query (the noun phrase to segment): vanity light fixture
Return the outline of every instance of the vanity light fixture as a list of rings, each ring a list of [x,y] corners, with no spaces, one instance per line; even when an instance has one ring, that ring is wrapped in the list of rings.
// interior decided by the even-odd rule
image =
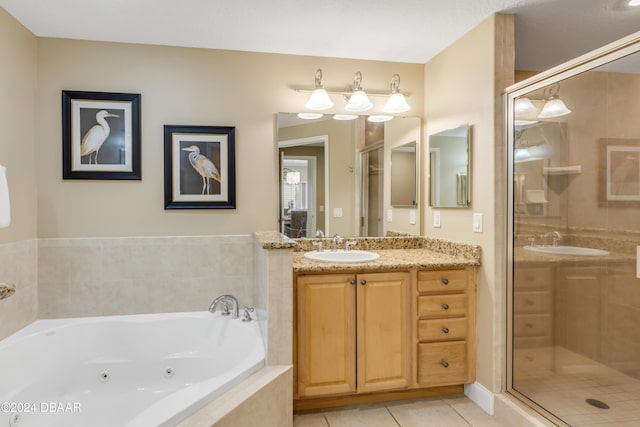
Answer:
[[[324,115],[321,113],[316,113],[302,112],[297,114],[298,118],[308,120],[318,119],[322,117]]]
[[[355,120],[359,116],[355,114],[335,114],[333,117],[333,119],[342,121]]]
[[[392,120],[395,117],[391,115],[370,115],[367,120],[371,122],[384,122]]]
[[[306,108],[312,110],[325,110],[330,108],[334,105],[325,89],[322,84],[322,69],[317,69],[315,77],[315,89],[312,93],[308,101],[305,105]]]
[[[518,98],[514,104],[514,112],[517,119],[531,120],[535,118],[553,118],[563,116],[571,113],[571,111],[559,97],[558,93],[560,88],[556,85],[544,89],[542,99]],[[537,105],[542,105],[541,111]]]
[[[307,109],[317,111],[331,109],[334,105],[329,96],[332,94],[343,96],[347,101],[345,110],[350,113],[362,113],[373,108],[373,104],[368,97],[373,96],[383,96],[389,98],[381,110],[388,114],[402,113],[412,109],[407,102],[404,94],[399,91],[400,77],[398,74],[394,74],[391,80],[391,92],[365,92],[362,88],[361,84],[362,80],[362,73],[359,71],[355,73],[353,84],[346,90],[325,90],[322,84],[322,69],[317,69],[315,77],[315,89],[293,88],[298,92],[308,92],[312,94],[305,106]],[[349,120],[353,119],[352,114],[341,114],[334,118],[338,120]]]
[[[394,74],[391,81],[390,85],[391,89],[391,96],[390,96],[382,110],[383,112],[392,114],[397,113],[402,113],[410,110],[411,108],[408,104],[403,94],[399,92],[400,78],[399,74]]]
[[[640,0],[630,0],[628,4],[630,6],[640,6]]]

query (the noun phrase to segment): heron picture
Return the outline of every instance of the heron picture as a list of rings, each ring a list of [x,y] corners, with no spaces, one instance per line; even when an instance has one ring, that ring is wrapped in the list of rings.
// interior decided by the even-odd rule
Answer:
[[[601,139],[600,169],[601,173],[600,184],[600,205],[611,207],[640,207],[640,140],[628,139]]]
[[[235,128],[231,127],[199,126],[179,126],[165,125],[165,209],[235,209]]]
[[[140,94],[63,91],[63,178],[68,179],[140,179]]]

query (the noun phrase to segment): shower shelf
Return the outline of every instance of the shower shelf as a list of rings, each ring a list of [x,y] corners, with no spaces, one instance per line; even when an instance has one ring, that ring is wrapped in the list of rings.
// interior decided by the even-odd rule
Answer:
[[[543,166],[542,174],[546,176],[551,175],[567,175],[580,174],[582,173],[582,169],[581,165],[573,165],[569,166],[544,167]]]

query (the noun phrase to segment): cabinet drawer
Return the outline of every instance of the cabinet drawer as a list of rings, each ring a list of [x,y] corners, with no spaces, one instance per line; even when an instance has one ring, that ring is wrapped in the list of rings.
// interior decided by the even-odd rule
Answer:
[[[551,313],[551,293],[546,291],[539,292],[535,291],[530,292],[514,292],[514,313]]]
[[[458,270],[428,271],[422,271],[418,272],[418,292],[424,292],[460,291],[467,289],[467,272],[463,268]]]
[[[550,336],[552,332],[551,316],[547,314],[542,314],[540,315],[526,315],[514,316],[514,336],[519,337]]]
[[[467,312],[467,296],[464,294],[454,294],[452,295],[444,295],[422,296],[418,296],[418,313],[419,317],[448,317],[465,316]]]
[[[549,289],[553,280],[553,270],[551,267],[535,268],[516,268],[514,271],[514,289],[535,289],[542,290]]]
[[[463,340],[467,338],[468,324],[468,318],[463,318],[440,319],[426,320],[418,320],[418,337],[419,341],[434,341],[457,340]]]
[[[459,384],[464,383],[468,381],[467,360],[467,344],[463,341],[456,342],[440,343],[418,344],[418,383],[421,385],[438,386],[436,385]]]

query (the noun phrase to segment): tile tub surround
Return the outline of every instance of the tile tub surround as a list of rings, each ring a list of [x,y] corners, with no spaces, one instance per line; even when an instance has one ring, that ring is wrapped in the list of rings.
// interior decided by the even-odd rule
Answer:
[[[401,270],[411,268],[429,269],[454,268],[480,265],[481,253],[481,248],[476,245],[463,244],[439,239],[402,236],[404,237],[358,238],[348,239],[357,241],[356,250],[366,250],[373,251],[379,254],[380,258],[374,261],[354,264],[337,264],[311,261],[304,258],[304,252],[315,250],[311,242],[323,240],[325,248],[330,247],[331,239],[302,239],[298,240],[298,250],[294,252],[293,267],[295,272],[351,271],[355,268],[368,271],[381,270]]]
[[[12,296],[0,301],[0,339],[4,338],[36,320],[38,307],[37,268],[37,240],[26,240],[12,243],[0,244],[0,281],[14,284],[17,290]]]
[[[233,294],[242,306],[255,305],[253,236],[248,235],[233,236],[153,237],[107,238],[63,238],[38,240],[38,318],[49,318],[207,310],[212,299],[223,294]]]

